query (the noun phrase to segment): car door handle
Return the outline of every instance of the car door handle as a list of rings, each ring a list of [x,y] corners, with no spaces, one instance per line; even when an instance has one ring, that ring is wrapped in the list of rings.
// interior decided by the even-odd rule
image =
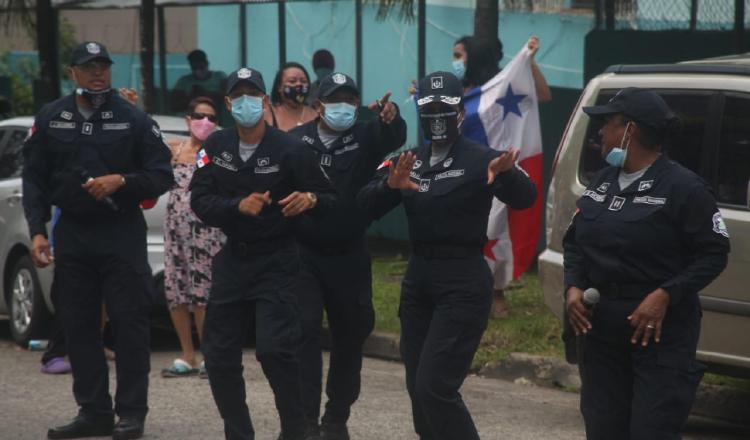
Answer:
[[[10,205],[14,205],[22,202],[23,196],[21,192],[16,190],[13,194],[6,198],[6,202]]]

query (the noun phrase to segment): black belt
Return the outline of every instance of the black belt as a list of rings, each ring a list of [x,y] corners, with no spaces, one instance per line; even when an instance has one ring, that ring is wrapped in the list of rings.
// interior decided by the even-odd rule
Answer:
[[[294,245],[294,240],[290,237],[262,241],[252,242],[233,240],[228,241],[228,245],[232,255],[238,258],[246,258],[272,254],[289,246]]]
[[[415,255],[426,258],[463,258],[482,255],[482,246],[474,245],[435,244],[413,243],[412,248]]]
[[[641,299],[646,297],[650,293],[658,287],[658,285],[643,283],[611,283],[602,285],[595,286],[599,291],[601,295],[606,297],[609,299]]]

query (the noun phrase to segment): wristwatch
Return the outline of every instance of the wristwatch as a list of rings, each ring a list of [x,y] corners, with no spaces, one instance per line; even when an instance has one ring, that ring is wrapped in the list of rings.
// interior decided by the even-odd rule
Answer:
[[[312,207],[315,207],[318,199],[316,194],[312,192],[307,192],[306,195],[309,200],[312,204],[311,208]]]

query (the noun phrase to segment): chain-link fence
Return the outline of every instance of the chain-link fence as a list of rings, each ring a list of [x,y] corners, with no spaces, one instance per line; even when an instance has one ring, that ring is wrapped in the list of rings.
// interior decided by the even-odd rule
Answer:
[[[688,30],[734,30],[736,0],[613,0],[614,29],[644,30],[648,31],[681,29]],[[501,7],[503,11],[535,12],[550,13],[561,12],[598,15],[599,27],[605,27],[608,0],[503,0]],[[744,8],[744,21],[746,29],[750,24],[750,0],[743,0]]]

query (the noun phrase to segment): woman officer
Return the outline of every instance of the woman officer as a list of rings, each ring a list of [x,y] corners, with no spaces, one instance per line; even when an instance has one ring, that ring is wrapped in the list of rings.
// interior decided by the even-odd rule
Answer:
[[[619,91],[606,105],[582,108],[592,118],[603,118],[605,122],[600,132],[603,156],[609,165],[595,175],[577,203],[578,208],[563,241],[567,313],[575,333],[585,335],[585,351],[581,367],[582,381],[581,406],[588,440],[679,440],[681,427],[687,418],[704,368],[695,361],[701,314],[698,292],[719,275],[726,265],[729,248],[728,232],[706,183],[695,174],[669,159],[661,152],[661,145],[677,118],[657,94],[643,89],[630,88]],[[602,297],[592,314],[582,305],[583,290],[596,288]]]
[[[400,302],[401,338],[400,346],[406,370],[407,387],[412,403],[414,425],[420,439],[475,440],[479,437],[468,410],[462,401],[459,389],[468,371],[487,323],[492,299],[492,278],[481,251],[485,243],[488,217],[493,196],[514,208],[523,209],[531,206],[536,199],[536,188],[525,173],[515,165],[518,150],[501,153],[461,136],[460,128],[464,113],[462,102],[463,88],[459,80],[449,72],[435,72],[420,81],[418,103],[423,132],[431,142],[416,151],[402,154],[386,178],[377,179],[359,192],[358,201],[367,213],[377,219],[403,201],[407,216],[412,253],[402,286]]]

